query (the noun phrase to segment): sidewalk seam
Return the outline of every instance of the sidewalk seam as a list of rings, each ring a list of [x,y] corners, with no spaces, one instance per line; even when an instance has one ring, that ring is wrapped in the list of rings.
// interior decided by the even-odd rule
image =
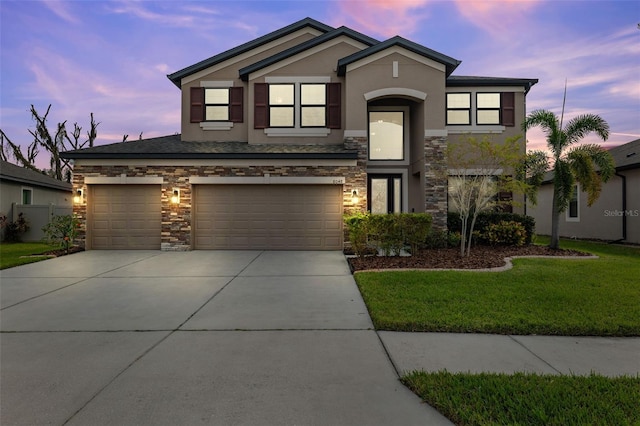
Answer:
[[[551,364],[540,356],[534,352],[523,343],[518,340],[512,335],[508,335],[509,338],[516,343],[526,350],[528,352],[548,366],[552,369],[557,373],[561,375],[564,374],[559,370],[557,369]]]

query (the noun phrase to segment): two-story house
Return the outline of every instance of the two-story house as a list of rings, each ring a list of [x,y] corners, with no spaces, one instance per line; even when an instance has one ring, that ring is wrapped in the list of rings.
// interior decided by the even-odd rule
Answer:
[[[345,27],[335,28],[307,18],[176,72],[167,76],[182,92],[181,134],[66,152],[63,157],[74,159],[74,191],[81,201],[73,206],[83,225],[82,237],[87,249],[304,249],[335,250],[344,247],[343,214],[355,211],[388,212],[429,212],[436,227],[446,227],[447,195],[445,144],[464,133],[491,134],[497,142],[520,133],[520,124],[525,117],[525,96],[537,79],[452,76],[460,61],[398,36],[382,42]]]

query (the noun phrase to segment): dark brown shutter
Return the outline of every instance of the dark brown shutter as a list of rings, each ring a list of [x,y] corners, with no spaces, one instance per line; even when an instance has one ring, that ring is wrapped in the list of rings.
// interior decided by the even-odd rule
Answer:
[[[254,83],[254,128],[259,129],[268,128],[268,83]]]
[[[515,126],[515,92],[502,92],[501,95],[501,106],[502,110],[501,113],[502,121],[502,125],[511,127]]]
[[[235,123],[239,123],[243,122],[243,87],[230,87],[230,103],[229,120]]]
[[[330,83],[326,85],[327,107],[327,127],[331,129],[337,129],[341,128],[341,83]]]
[[[196,123],[204,121],[204,89],[200,87],[190,87],[190,123]]]

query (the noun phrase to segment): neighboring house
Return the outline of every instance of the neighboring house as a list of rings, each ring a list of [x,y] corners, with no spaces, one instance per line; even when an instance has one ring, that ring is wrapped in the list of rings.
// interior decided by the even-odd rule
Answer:
[[[5,214],[10,221],[15,221],[20,213],[29,221],[30,229],[22,237],[23,241],[39,241],[44,235],[41,228],[48,223],[52,215],[59,214],[71,214],[72,208],[72,184],[58,180],[32,170],[14,165],[8,162],[0,161],[0,213]]]
[[[390,212],[429,212],[438,228],[446,228],[447,184],[444,152],[448,138],[454,140],[464,133],[491,134],[497,141],[518,134],[525,115],[525,97],[536,79],[452,76],[460,61],[400,37],[379,41],[345,27],[335,28],[307,18],[167,76],[181,91],[181,134],[65,152],[62,157],[74,159],[74,188],[84,191],[83,202],[74,207],[84,226],[83,235],[87,249],[132,248],[174,250],[205,249],[343,249],[343,214],[355,211]]]
[[[574,196],[566,212],[561,214],[559,232],[561,237],[607,240],[640,244],[640,138],[626,144],[609,149],[614,159],[616,167],[616,173],[608,182],[604,184],[599,198],[591,207],[587,206],[587,195],[581,191],[578,184],[574,189]],[[536,206],[528,206],[527,213],[536,219],[536,231],[541,234],[551,235],[551,208],[553,192],[552,174],[549,174],[540,189],[538,195],[538,201]]]

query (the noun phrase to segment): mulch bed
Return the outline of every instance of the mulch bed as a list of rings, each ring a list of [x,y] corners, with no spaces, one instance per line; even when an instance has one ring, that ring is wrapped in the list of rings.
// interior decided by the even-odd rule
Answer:
[[[67,254],[71,254],[84,251],[84,248],[77,246],[73,246],[69,248],[69,252],[68,252],[64,249],[57,249],[44,252],[44,253],[41,254],[44,255],[56,257],[63,256]]]
[[[573,250],[559,249],[555,250],[545,246],[530,245],[522,247],[506,246],[477,246],[473,247],[468,257],[460,257],[460,248],[455,248],[424,250],[415,256],[368,256],[362,259],[349,257],[348,261],[352,271],[383,269],[481,269],[502,267],[506,265],[505,258],[517,256],[591,256],[591,254]]]

